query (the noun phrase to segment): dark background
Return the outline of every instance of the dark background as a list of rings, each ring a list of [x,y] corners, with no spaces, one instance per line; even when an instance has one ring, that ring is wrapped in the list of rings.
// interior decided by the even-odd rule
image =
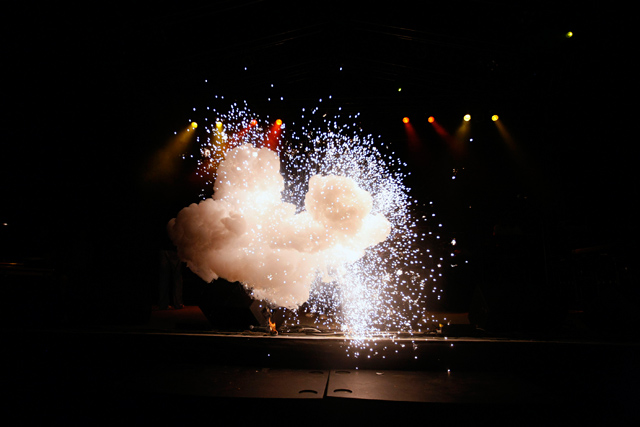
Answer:
[[[634,86],[633,45],[629,38],[628,13],[605,2],[383,2],[339,2],[218,1],[161,6],[149,1],[83,6],[16,4],[2,6],[3,93],[0,219],[2,226],[2,261],[24,263],[55,271],[55,289],[48,292],[77,306],[91,300],[89,311],[125,305],[122,312],[136,312],[154,298],[156,252],[166,239],[165,225],[181,208],[196,200],[201,185],[192,181],[192,164],[184,161],[174,175],[155,182],[143,178],[156,152],[219,94],[229,100],[246,100],[258,115],[296,119],[302,105],[311,108],[331,95],[327,108],[342,106],[346,112],[359,112],[363,131],[382,137],[407,164],[412,195],[424,203],[432,201],[447,237],[456,236],[463,254],[475,269],[448,271],[444,308],[467,311],[476,285],[519,281],[525,287],[561,290],[564,308],[582,310],[605,294],[630,309],[637,300],[637,217],[633,111],[626,110]],[[453,153],[425,120],[432,115],[452,134],[466,113],[472,114],[472,140]],[[514,149],[508,149],[488,117],[497,114],[514,139]],[[421,143],[410,146],[401,117],[409,116]],[[497,241],[495,225],[500,230],[519,230]]]

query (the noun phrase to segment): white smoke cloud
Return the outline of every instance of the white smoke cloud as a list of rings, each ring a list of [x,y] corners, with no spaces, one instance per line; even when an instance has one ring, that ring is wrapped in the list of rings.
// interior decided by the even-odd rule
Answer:
[[[305,210],[296,214],[296,206],[282,201],[281,195],[284,190],[284,179],[280,172],[280,160],[273,151],[246,144],[229,151],[219,167],[213,197],[184,208],[168,224],[169,235],[178,249],[178,254],[193,272],[208,282],[220,277],[232,282],[239,281],[252,290],[254,298],[268,301],[274,305],[295,309],[308,299],[312,283],[319,274],[327,281],[331,279],[331,272],[360,259],[367,248],[384,241],[391,231],[391,223],[381,214],[371,215],[373,197],[349,177],[333,175],[315,175],[310,178],[308,191],[305,197]]]

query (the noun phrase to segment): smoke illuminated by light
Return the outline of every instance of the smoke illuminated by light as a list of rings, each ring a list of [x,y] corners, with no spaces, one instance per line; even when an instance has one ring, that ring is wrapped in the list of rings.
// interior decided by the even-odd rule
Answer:
[[[270,119],[262,120],[244,104],[233,104],[225,114],[208,108],[213,120],[200,117],[199,122],[214,123],[198,127],[202,137],[198,170],[204,181],[203,200],[181,210],[168,226],[170,236],[178,248],[179,255],[192,271],[208,282],[218,277],[242,283],[255,299],[267,301],[271,306],[295,310],[303,305],[310,312],[323,315],[351,336],[365,337],[385,331],[421,331],[430,325],[425,306],[427,292],[442,274],[434,274],[436,266],[426,265],[433,256],[423,249],[427,235],[419,230],[428,217],[415,218],[414,210],[419,207],[404,184],[404,164],[392,154],[385,154],[390,148],[369,135],[363,135],[354,122],[359,114],[345,117],[353,126],[316,109],[301,109],[303,123],[291,123],[277,135],[277,143],[273,145]]]

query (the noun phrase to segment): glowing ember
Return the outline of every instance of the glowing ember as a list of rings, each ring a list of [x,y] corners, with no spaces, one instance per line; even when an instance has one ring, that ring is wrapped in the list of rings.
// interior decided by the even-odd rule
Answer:
[[[287,124],[287,135],[283,125],[274,133],[275,122],[263,121],[245,107],[234,104],[228,113],[219,113],[212,109],[213,120],[199,118],[199,129],[206,126],[207,139],[201,145],[200,171],[208,186],[215,182],[213,197],[205,199],[181,210],[168,226],[170,236],[178,248],[179,255],[193,271],[207,282],[219,277],[242,283],[256,299],[267,301],[273,306],[295,309],[301,306],[335,324],[353,337],[367,337],[385,331],[418,331],[426,326],[425,300],[428,281],[435,281],[438,274],[423,263],[423,249],[418,243],[425,238],[411,210],[418,203],[411,199],[403,182],[402,164],[392,155],[383,155],[384,147],[370,136],[364,136],[352,128],[313,110],[308,120],[296,133],[296,123]]]
[[[269,331],[271,335],[277,335],[278,333],[277,331],[275,322],[273,322],[271,318],[270,316],[268,320],[269,326]]]

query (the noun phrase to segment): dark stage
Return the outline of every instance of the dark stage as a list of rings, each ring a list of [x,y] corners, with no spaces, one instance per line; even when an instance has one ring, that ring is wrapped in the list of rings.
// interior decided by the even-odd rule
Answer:
[[[224,421],[245,424],[286,413],[291,422],[307,424],[353,421],[409,422],[414,419],[452,423],[482,421],[502,424],[555,423],[600,420],[620,426],[636,418],[634,410],[638,380],[638,343],[632,342],[559,339],[521,339],[433,335],[388,335],[373,338],[356,359],[349,349],[350,341],[339,334],[282,333],[278,335],[250,331],[229,333],[216,332],[198,307],[189,306],[181,310],[153,310],[147,323],[138,325],[67,327],[62,329],[30,328],[5,330],[3,352],[12,356],[7,363],[11,407],[23,414],[22,418],[76,422],[90,422],[101,419],[133,423],[149,421]],[[465,313],[442,314],[462,331],[469,332]]]
[[[145,4],[37,5],[14,2],[5,9],[3,56],[9,76],[3,79],[3,142],[0,160],[0,275],[4,413],[26,425],[30,421],[60,425],[175,423],[201,425],[417,424],[635,424],[639,372],[637,167],[634,131],[627,106],[636,83],[632,15],[603,2],[307,2],[237,0],[183,5]],[[214,327],[201,300],[208,284],[184,270],[184,310],[158,310],[158,252],[167,246],[167,222],[185,207],[213,193],[213,185],[198,174],[202,146],[216,122],[233,103],[246,101],[263,123],[282,122],[288,139],[313,115],[348,124],[356,135],[377,135],[392,174],[401,173],[411,199],[411,217],[426,219],[415,226],[428,274],[426,311],[448,321],[424,334],[380,334],[358,349],[339,332],[278,332]],[[190,140],[173,137],[189,130]]]

